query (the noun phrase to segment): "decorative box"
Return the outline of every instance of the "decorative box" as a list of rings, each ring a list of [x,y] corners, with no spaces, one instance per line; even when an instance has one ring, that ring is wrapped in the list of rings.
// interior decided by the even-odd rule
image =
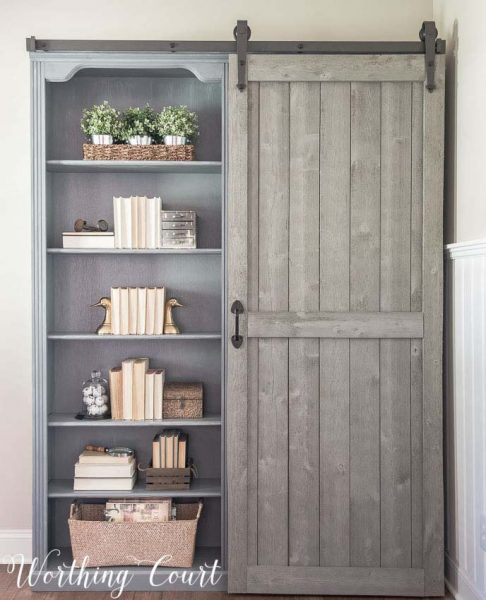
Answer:
[[[189,489],[191,482],[191,468],[156,468],[150,467],[145,471],[146,479],[146,490],[170,490]]]
[[[203,414],[203,387],[202,383],[166,383],[164,386],[163,401],[163,419],[191,419],[202,418]]]
[[[196,213],[193,211],[162,211],[161,216],[162,220],[161,224],[162,232],[161,238],[163,248],[197,248],[197,242]]]

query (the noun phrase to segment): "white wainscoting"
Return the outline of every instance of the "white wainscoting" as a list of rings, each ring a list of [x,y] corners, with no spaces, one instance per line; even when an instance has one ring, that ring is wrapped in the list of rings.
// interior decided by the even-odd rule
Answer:
[[[32,535],[31,530],[0,530],[0,564],[6,564],[10,563],[12,559],[19,555],[23,555],[25,563],[30,563],[32,559]],[[19,562],[17,559],[15,562]]]
[[[486,529],[486,305],[486,240],[475,242],[452,244],[446,247],[446,306],[445,337],[445,446],[446,482],[446,579],[451,592],[460,600],[486,600],[486,553],[481,547],[481,518]]]

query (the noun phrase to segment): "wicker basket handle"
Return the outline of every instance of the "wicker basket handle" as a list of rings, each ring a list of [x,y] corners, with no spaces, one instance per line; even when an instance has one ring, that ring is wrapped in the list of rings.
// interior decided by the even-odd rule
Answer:
[[[200,499],[198,505],[198,511],[196,516],[196,520],[199,520],[200,517],[202,512],[203,507],[203,503],[202,499]]]
[[[78,505],[77,500],[70,505],[70,513],[69,518],[72,519],[73,519],[75,515],[78,511]]]

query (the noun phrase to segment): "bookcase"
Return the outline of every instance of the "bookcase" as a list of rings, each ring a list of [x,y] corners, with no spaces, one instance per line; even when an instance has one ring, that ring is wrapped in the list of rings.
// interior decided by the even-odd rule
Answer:
[[[226,564],[224,415],[225,297],[225,98],[226,58],[218,55],[176,56],[145,53],[32,53],[33,201],[34,371],[34,493],[33,554],[42,560],[49,556],[43,569],[49,571],[70,560],[68,523],[69,504],[75,499],[162,496],[204,499],[204,508],[199,526],[193,571],[218,559],[225,575]],[[117,107],[142,106],[148,102],[157,110],[167,105],[187,105],[199,115],[200,135],[196,144],[195,162],[82,161],[83,138],[79,124],[82,109],[105,100]],[[106,372],[126,357],[149,356],[151,366],[166,369],[166,381],[201,381],[204,385],[204,418],[180,421],[81,421],[74,418],[81,405],[81,384],[94,367]],[[73,492],[73,466],[80,451],[88,443],[107,446],[125,445],[135,449],[139,461],[148,464],[152,437],[164,427],[177,427],[189,434],[190,452],[199,472],[190,489],[176,492],[150,492],[139,482],[131,493]],[[176,250],[62,249],[62,232],[71,230],[76,217],[95,223],[101,217],[113,223],[112,196],[161,195],[164,210],[195,210],[198,218],[198,248]],[[102,314],[89,306],[117,285],[132,286],[162,285],[185,305],[176,316],[182,334],[175,336],[98,336],[95,332]],[[128,589],[148,591],[150,567],[127,567],[133,577]],[[57,589],[55,584],[38,581],[37,589]],[[168,584],[171,590],[186,589],[187,583]],[[212,589],[225,589],[225,576]],[[48,554],[52,549],[61,549],[61,556]]]

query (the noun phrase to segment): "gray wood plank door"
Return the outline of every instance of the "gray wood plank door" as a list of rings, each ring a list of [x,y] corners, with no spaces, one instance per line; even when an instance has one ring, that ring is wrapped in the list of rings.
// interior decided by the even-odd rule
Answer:
[[[444,57],[437,57],[437,89],[425,90],[424,56],[249,56],[247,89],[237,90],[237,57],[231,57],[229,72],[228,321],[231,336],[235,318],[229,309],[235,300],[241,301],[245,311],[240,318],[241,348],[228,344],[227,418],[229,591],[242,593],[442,596],[443,592],[442,421],[441,359],[442,355],[442,188]]]

